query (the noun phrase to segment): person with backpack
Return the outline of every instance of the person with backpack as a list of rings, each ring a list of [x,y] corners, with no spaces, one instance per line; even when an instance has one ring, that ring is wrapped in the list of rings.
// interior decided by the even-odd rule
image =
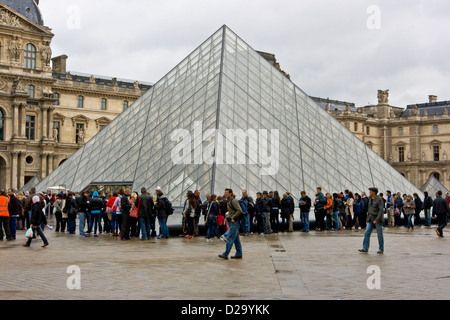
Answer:
[[[157,189],[156,192],[157,199],[156,200],[155,208],[158,220],[160,227],[160,233],[157,237],[157,239],[169,239],[169,232],[167,224],[168,217],[173,213],[173,208],[171,203],[161,190],[162,189]]]
[[[227,239],[225,253],[219,254],[219,258],[227,259],[234,244],[236,251],[235,255],[230,258],[233,259],[242,259],[243,257],[242,247],[239,235],[240,218],[243,213],[241,205],[234,195],[232,189],[229,188],[225,189],[224,198],[228,198],[228,210],[227,221],[229,225],[229,234]]]
[[[90,213],[90,220],[89,222],[88,233],[84,236],[89,237],[93,229],[94,231],[94,237],[98,237],[97,232],[97,228],[100,223],[100,219],[101,213],[103,209],[103,201],[99,196],[98,192],[94,190],[93,195],[93,196],[90,200],[88,205],[88,209]]]
[[[291,207],[291,201],[288,197],[288,193],[283,193],[283,199],[282,197],[280,206],[281,208],[281,219],[282,219],[280,231],[283,232],[288,232],[289,230],[289,222],[292,208]]]
[[[132,204],[130,201],[131,196],[131,192],[130,189],[125,189],[123,194],[120,198],[120,205],[122,217],[121,230],[121,240],[130,240],[130,226],[129,222],[131,207],[132,209]]]

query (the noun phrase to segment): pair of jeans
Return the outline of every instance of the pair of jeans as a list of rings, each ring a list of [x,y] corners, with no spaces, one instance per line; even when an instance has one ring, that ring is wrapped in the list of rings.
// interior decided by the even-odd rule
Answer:
[[[33,231],[33,235],[34,233],[35,235],[36,231],[41,238],[44,243],[44,244],[48,244],[48,241],[43,232],[39,226],[34,226],[32,227]],[[32,237],[28,238],[26,245],[29,247],[32,241]]]
[[[308,232],[310,230],[309,213],[310,212],[301,212],[301,222],[303,226],[303,231]]]
[[[67,224],[68,228],[68,232],[72,234],[74,234],[76,229],[76,222],[75,218],[68,218]]]
[[[220,238],[219,235],[218,231],[217,218],[215,215],[211,215],[211,213],[208,217],[208,226],[207,235],[207,239],[211,239],[209,238],[214,237]]]
[[[425,226],[431,226],[431,209],[424,209],[425,219]]]
[[[158,216],[158,220],[160,227],[160,235],[163,237],[169,237],[169,232],[167,224],[167,217],[163,218],[159,218]]]
[[[242,219],[241,217],[240,224],[242,229],[244,233],[249,233],[250,231],[250,216],[247,212],[246,214],[243,214]]]
[[[91,213],[90,218],[89,226],[88,231],[89,235],[94,229],[94,234],[97,234],[97,228],[99,224],[100,226],[99,219],[100,213]]]
[[[364,249],[368,251],[370,246],[370,237],[374,228],[376,228],[377,236],[378,237],[379,249],[380,251],[384,251],[384,242],[382,226],[379,222],[375,225],[371,220],[367,225],[365,235],[364,234],[363,249]]]
[[[10,236],[12,239],[16,239],[17,221],[18,216],[10,216]]]
[[[117,211],[111,211],[111,232],[116,233],[117,233],[118,229],[118,222]]]
[[[272,232],[270,218],[270,212],[263,212],[262,215],[264,223],[264,233],[266,234],[270,234]]]
[[[227,258],[234,244],[236,251],[236,252],[235,256],[240,257],[242,257],[242,246],[240,241],[239,232],[240,222],[228,222],[229,226],[229,232],[226,244],[226,248],[225,253],[221,254]]]
[[[339,211],[335,211],[337,212],[334,212],[334,226],[335,226],[334,230],[339,230],[340,226]]]
[[[279,230],[279,209],[275,209],[270,212],[270,224],[273,232],[277,233]]]
[[[150,219],[147,217],[139,217],[140,226],[141,230],[141,239],[144,240],[148,239],[148,241],[151,237],[150,224]]]
[[[407,217],[407,226],[408,230],[410,228],[414,228],[414,223],[413,225],[412,219],[414,215],[415,214],[408,214]]]
[[[61,231],[63,231],[62,228],[62,222],[63,224],[62,216],[62,212],[58,211],[60,212],[55,212],[56,224],[55,232],[59,232],[61,228]]]
[[[86,213],[84,212],[78,212],[79,222],[79,235],[81,236],[85,236],[85,230],[84,232],[85,226]]]

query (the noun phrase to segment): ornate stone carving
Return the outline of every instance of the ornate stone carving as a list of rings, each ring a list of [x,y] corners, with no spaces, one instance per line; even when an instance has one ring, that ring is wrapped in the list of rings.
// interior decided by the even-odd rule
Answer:
[[[8,47],[8,51],[10,59],[13,62],[19,62],[21,54],[22,48],[22,46],[18,36],[15,36],[10,42],[9,46]]]
[[[7,11],[3,9],[1,10],[0,11],[0,24],[5,25],[21,28],[22,26],[20,21],[18,17],[13,15]]]
[[[27,91],[22,81],[19,77],[16,77],[14,80],[12,87],[12,93],[27,93]]]
[[[387,90],[378,90],[378,104],[388,104],[389,100],[389,89]]]
[[[84,130],[80,129],[78,133],[78,143],[82,143],[80,144],[84,143]]]
[[[52,51],[50,47],[50,43],[46,41],[45,45],[41,46],[41,56],[42,64],[45,66],[49,66],[50,64],[52,53]]]
[[[8,93],[9,89],[9,85],[7,81],[2,77],[0,77],[0,92],[7,93]]]

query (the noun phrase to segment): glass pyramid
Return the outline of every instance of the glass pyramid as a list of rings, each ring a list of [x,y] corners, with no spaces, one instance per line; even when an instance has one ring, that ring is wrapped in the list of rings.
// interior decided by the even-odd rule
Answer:
[[[450,193],[450,190],[448,189],[443,185],[441,183],[435,176],[431,176],[427,182],[420,188],[423,192],[428,192],[429,196],[430,196],[434,198],[437,191],[442,191],[442,192],[445,198],[445,193],[448,192]]]
[[[133,191],[145,187],[150,190],[160,186],[176,206],[182,206],[186,191],[197,189],[203,194],[212,193],[222,194],[225,188],[230,187],[238,194],[245,188],[254,198],[256,192],[266,190],[290,191],[297,199],[303,189],[312,197],[320,185],[325,192],[338,192],[347,189],[357,192],[368,191],[368,187],[377,186],[381,192],[389,189],[406,193],[421,192],[323,109],[226,26],[223,26],[120,115],[38,185],[36,190],[43,190],[54,185],[65,185],[67,189],[79,192],[93,184],[133,184]]]

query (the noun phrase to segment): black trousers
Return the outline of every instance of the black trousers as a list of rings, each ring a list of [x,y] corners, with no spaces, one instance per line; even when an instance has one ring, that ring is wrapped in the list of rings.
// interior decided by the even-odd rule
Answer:
[[[3,240],[4,234],[4,233],[6,234],[6,238],[9,239],[11,238],[10,231],[10,225],[9,223],[10,219],[8,215],[8,217],[2,216],[0,216],[0,239]]]
[[[326,227],[325,222],[326,211],[322,208],[323,209],[317,209],[317,214],[316,216],[317,218],[316,225],[317,223],[316,227],[323,231]]]
[[[59,232],[61,228],[61,231],[64,232],[62,225],[63,223],[62,213],[60,212],[55,212],[56,223],[55,232]]]
[[[121,233],[121,239],[128,240],[130,239],[130,231],[129,218],[130,220],[129,214],[122,214]]]
[[[279,212],[278,210],[274,210],[270,212],[270,222],[272,231],[276,233],[277,232],[279,231]]]
[[[444,212],[444,214],[438,214],[437,216],[438,226],[438,230],[441,234],[443,233],[443,229],[447,226],[447,216]]]

